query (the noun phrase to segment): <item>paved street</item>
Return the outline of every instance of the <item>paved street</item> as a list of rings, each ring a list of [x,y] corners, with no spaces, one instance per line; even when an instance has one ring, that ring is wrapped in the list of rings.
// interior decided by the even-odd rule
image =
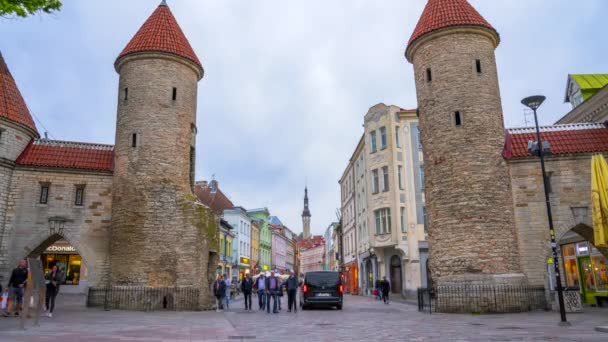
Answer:
[[[72,303],[73,298],[60,298],[56,315],[53,319],[44,318],[40,327],[30,327],[24,332],[18,329],[18,318],[0,318],[0,341],[233,341],[238,340],[273,341],[408,341],[607,341],[608,334],[593,331],[595,326],[608,324],[608,310],[597,309],[586,313],[569,315],[572,327],[558,327],[556,323],[558,319],[558,314],[540,312],[523,314],[475,316],[471,315],[421,314],[414,305],[395,303],[387,306],[368,298],[347,296],[344,311],[330,310],[299,311],[296,315],[285,312],[275,315],[269,315],[258,311],[246,312],[242,309],[242,300],[238,300],[229,312],[160,312],[146,313],[87,309]]]

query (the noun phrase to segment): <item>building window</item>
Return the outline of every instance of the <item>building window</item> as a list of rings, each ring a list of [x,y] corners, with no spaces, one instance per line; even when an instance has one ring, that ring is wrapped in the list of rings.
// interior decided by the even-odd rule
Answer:
[[[407,232],[406,227],[405,207],[401,207],[400,209],[401,229],[402,233],[406,233]]]
[[[482,73],[481,63],[480,59],[476,59],[475,63],[476,67],[476,70],[478,74]]]
[[[373,189],[373,194],[377,194],[379,191],[379,182],[378,169],[374,169],[373,171],[372,169],[373,185],[372,183]]]
[[[42,204],[47,204],[48,202],[49,192],[50,184],[48,183],[41,183],[40,186],[40,192],[39,203]]]
[[[400,190],[404,190],[402,176],[403,168],[400,164],[398,167],[398,178],[399,188]]]
[[[432,72],[430,68],[427,68],[426,71],[426,76],[427,82],[431,82],[432,80]]]
[[[385,192],[389,191],[389,175],[388,166],[386,166],[382,168],[383,172],[383,191]]]
[[[175,87],[173,87],[172,92],[172,99],[174,102],[177,98],[177,88]]]
[[[391,232],[391,225],[390,208],[377,209],[379,210],[374,211],[376,224],[376,234],[379,235],[383,234],[387,234]]]
[[[400,140],[399,130],[399,126],[396,126],[395,129],[395,136],[396,144],[397,148],[399,148],[401,147]]]
[[[376,131],[372,131],[370,134],[371,144],[371,153],[373,153],[377,151],[376,135]]]
[[[416,137],[419,151],[420,150],[422,150],[421,133],[420,127],[418,124],[416,127]]]
[[[387,145],[386,127],[382,127],[380,128],[381,140],[381,150],[386,149]]]
[[[419,170],[421,186],[421,191],[424,191],[425,187],[425,178],[423,165],[422,167],[421,165]]]
[[[124,90],[124,101],[127,101],[128,99],[128,87],[125,87]]]
[[[3,133],[4,133],[4,129],[0,128],[0,143],[2,143]]]
[[[461,111],[458,111],[454,112],[454,122],[455,126],[462,126],[462,116],[460,112]]]
[[[426,233],[428,230],[428,217],[426,207],[424,207],[422,208],[423,212],[423,216],[424,232]]]
[[[132,136],[131,143],[132,147],[137,147],[138,141],[137,133],[133,133]]]
[[[84,194],[85,186],[83,185],[77,185],[75,191],[75,205],[78,206],[83,206],[84,202]]]

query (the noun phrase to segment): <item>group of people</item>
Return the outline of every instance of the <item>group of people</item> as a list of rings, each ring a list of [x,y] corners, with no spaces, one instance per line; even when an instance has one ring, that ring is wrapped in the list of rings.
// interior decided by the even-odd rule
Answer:
[[[6,288],[3,290],[0,283],[0,291],[2,294],[2,316],[9,317],[10,315],[19,316],[23,309],[25,289],[26,289],[30,280],[30,273],[27,266],[27,261],[23,259],[18,261],[18,266],[13,269]],[[55,300],[59,292],[60,285],[63,281],[63,273],[56,264],[52,264],[50,270],[45,275],[45,282],[46,290],[45,305],[46,317],[52,318],[55,306]],[[26,304],[29,305],[29,300]]]
[[[284,296],[283,291],[286,290],[288,301],[288,312],[297,312],[296,297],[299,284],[298,279],[292,271],[287,279],[283,281],[282,279],[276,276],[273,270],[267,278],[263,273],[255,280],[251,278],[250,274],[246,274],[240,285],[244,298],[245,306],[245,310],[252,310],[252,295],[254,291],[257,293],[259,310],[271,314],[271,299],[272,301],[272,312],[277,313],[282,310],[281,299]],[[224,302],[229,303],[230,289],[225,280],[226,275],[218,276],[218,278],[213,285],[213,291],[217,304],[217,311],[222,310]],[[229,308],[228,303],[225,308]]]
[[[383,300],[383,303],[388,305],[389,303],[389,294],[391,290],[391,287],[390,282],[384,275],[383,280],[377,280],[375,286],[373,293],[378,300]]]

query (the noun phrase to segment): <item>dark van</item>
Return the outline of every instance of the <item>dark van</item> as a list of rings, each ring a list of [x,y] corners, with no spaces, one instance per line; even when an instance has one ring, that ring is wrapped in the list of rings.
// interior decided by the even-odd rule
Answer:
[[[339,310],[341,310],[343,305],[343,293],[344,287],[341,281],[340,273],[331,271],[316,271],[314,272],[307,272],[305,275],[304,281],[301,288],[300,305],[303,310],[313,306],[334,306]]]

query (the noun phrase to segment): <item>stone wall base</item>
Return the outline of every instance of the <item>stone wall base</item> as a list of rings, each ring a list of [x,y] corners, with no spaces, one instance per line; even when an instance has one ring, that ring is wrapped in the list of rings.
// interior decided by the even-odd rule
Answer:
[[[548,308],[547,304],[544,287],[536,287],[528,286],[524,274],[489,275],[469,274],[438,279],[432,290],[434,299],[435,310],[439,312],[454,313],[498,313],[523,312]]]
[[[208,310],[212,309],[213,302],[213,298],[209,296],[204,296],[199,288],[193,287],[167,287],[163,288],[132,286],[114,286],[110,287],[90,287],[88,291],[87,302],[87,307],[99,307],[109,310],[157,311],[161,310],[176,311],[193,311]]]

